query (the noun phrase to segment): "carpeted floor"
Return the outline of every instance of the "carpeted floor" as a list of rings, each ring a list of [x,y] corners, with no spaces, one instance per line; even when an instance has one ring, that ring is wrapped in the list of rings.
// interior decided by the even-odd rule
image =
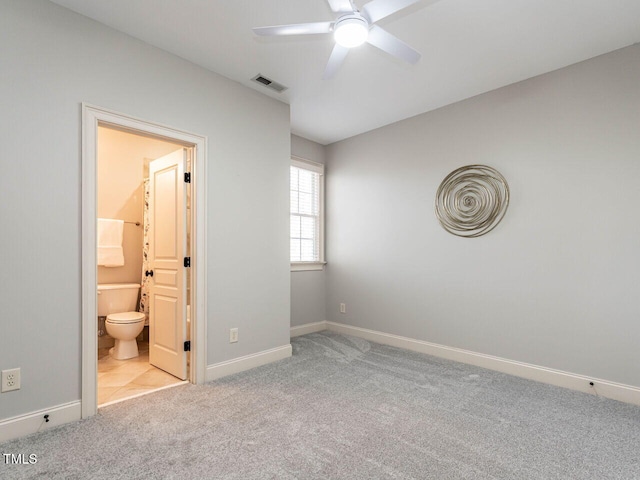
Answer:
[[[575,392],[324,331],[292,339],[294,357],[201,386],[187,385],[169,389],[101,409],[95,417],[0,445],[0,453],[37,454],[38,462],[32,465],[5,465],[0,454],[0,479],[43,478],[114,479],[118,478],[303,479],[640,479],[640,407]]]

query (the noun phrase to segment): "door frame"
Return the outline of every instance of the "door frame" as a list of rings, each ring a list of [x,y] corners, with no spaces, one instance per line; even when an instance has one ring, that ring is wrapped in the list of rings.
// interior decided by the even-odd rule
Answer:
[[[153,137],[194,148],[195,152],[191,167],[191,268],[191,343],[189,381],[195,384],[205,383],[206,363],[206,321],[207,317],[206,260],[206,186],[206,158],[207,137],[143,120],[82,102],[82,210],[81,214],[82,250],[82,348],[81,405],[82,419],[97,414],[97,345],[98,341],[97,308],[97,265],[96,228],[97,206],[97,162],[98,126],[112,127],[132,133]]]

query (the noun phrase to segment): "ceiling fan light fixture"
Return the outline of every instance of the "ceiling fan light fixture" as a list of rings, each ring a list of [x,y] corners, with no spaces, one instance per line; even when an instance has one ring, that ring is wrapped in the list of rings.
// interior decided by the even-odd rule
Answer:
[[[353,48],[362,44],[367,40],[369,32],[369,26],[367,21],[361,16],[355,13],[342,17],[336,21],[334,28],[334,38],[337,44],[346,48]]]

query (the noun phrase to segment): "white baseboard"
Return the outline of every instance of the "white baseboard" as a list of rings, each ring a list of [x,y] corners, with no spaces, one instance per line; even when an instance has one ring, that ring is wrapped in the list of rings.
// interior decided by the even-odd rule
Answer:
[[[540,382],[562,387],[633,404],[640,405],[640,388],[605,380],[562,371],[456,348],[352,326],[331,322],[326,322],[327,330],[358,337],[374,342],[410,350],[481,367]]]
[[[206,382],[211,381],[229,375],[237,373],[283,359],[292,356],[292,346],[289,344],[283,346],[222,362],[207,366],[206,373]]]
[[[290,336],[291,338],[311,333],[319,332],[328,329],[327,321],[320,321],[292,327],[290,329]]]
[[[81,419],[81,401],[76,401],[68,403],[14,417],[0,421],[0,443],[37,432],[40,432],[50,428]],[[48,414],[48,423],[43,417]]]

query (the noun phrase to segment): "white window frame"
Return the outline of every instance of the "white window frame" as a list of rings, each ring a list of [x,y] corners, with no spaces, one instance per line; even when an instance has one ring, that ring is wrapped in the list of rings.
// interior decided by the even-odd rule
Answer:
[[[324,214],[325,210],[324,205],[325,186],[324,177],[324,165],[296,156],[291,156],[291,166],[312,171],[319,174],[319,228],[319,260],[311,262],[291,262],[291,271],[304,271],[323,270],[326,263],[324,250],[325,240],[325,221]]]

